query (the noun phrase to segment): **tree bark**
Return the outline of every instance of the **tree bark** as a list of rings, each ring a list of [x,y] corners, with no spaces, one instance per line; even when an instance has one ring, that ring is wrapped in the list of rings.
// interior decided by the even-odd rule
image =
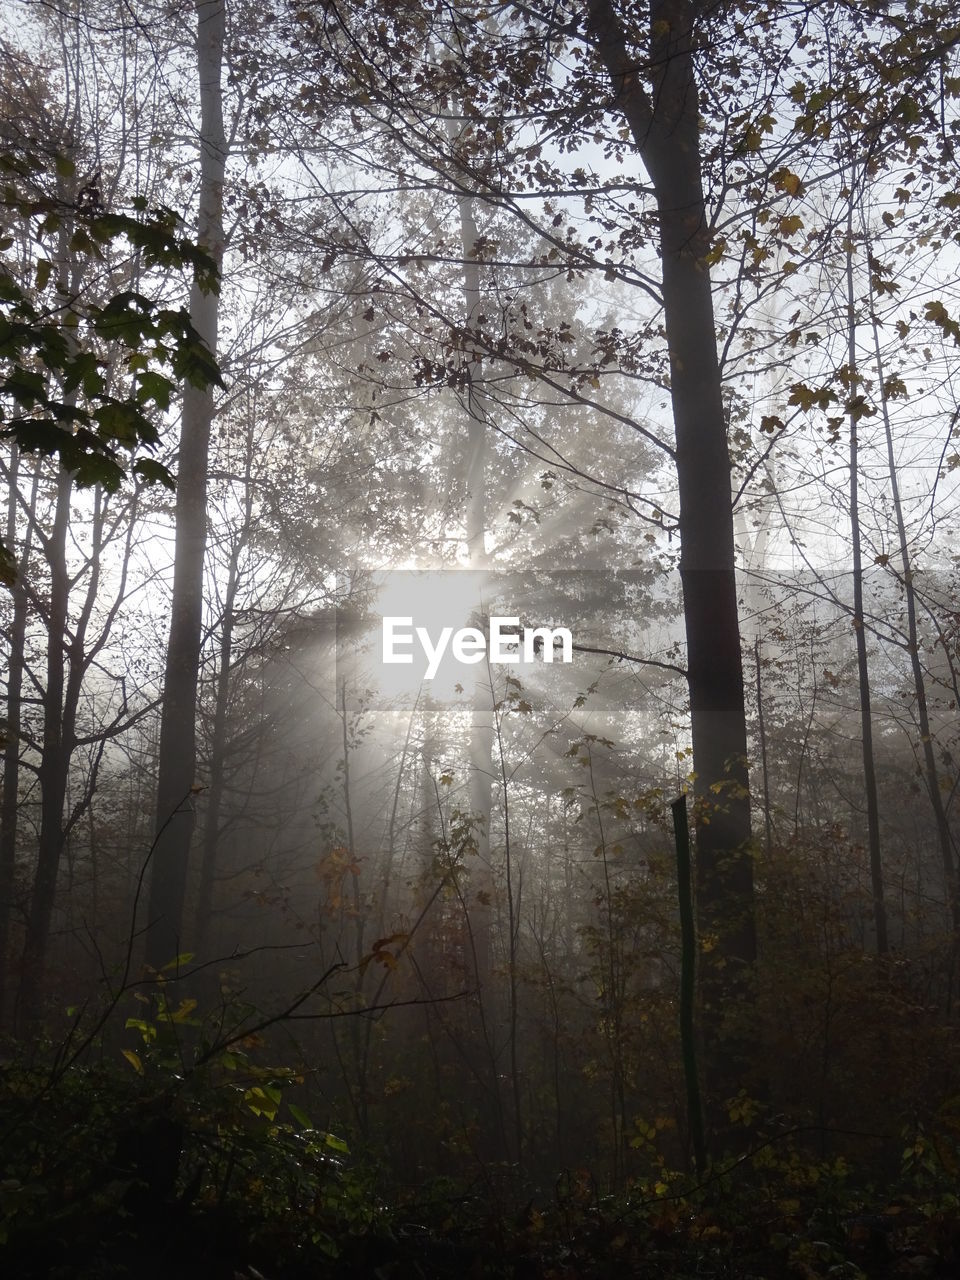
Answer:
[[[209,438],[214,411],[213,387],[199,389],[187,383],[184,390],[175,521],[175,561],[158,764],[156,839],[153,854],[146,959],[155,968],[167,963],[181,951],[181,929],[191,842],[195,820],[191,796],[196,780],[196,703],[201,646]],[[222,106],[222,73],[225,32],[225,0],[197,0],[197,59],[201,112],[200,146],[201,180],[197,240],[220,267],[224,254],[223,191],[227,153]],[[190,321],[211,353],[216,354],[219,311],[217,294],[203,291],[195,280],[190,297]]]

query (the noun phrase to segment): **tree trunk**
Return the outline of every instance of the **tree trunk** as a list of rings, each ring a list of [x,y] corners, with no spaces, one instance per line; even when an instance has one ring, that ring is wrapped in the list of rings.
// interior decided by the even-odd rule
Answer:
[[[38,772],[41,811],[37,863],[27,922],[16,1018],[24,1032],[38,1020],[48,940],[64,838],[63,817],[70,757],[74,746],[74,723],[67,713],[65,701],[65,661],[71,649],[67,636],[71,584],[66,559],[67,536],[70,524],[73,475],[62,467],[58,473],[53,523],[48,536],[37,530],[49,572],[49,599],[46,617],[46,668],[43,695],[43,735]],[[77,319],[69,301],[79,295],[80,272],[70,246],[72,227],[68,219],[61,227],[58,246],[58,293],[63,312],[63,334],[68,345],[74,348]],[[74,198],[74,192],[61,181],[59,194],[66,203]],[[76,402],[75,390],[66,397],[71,404]]]
[[[194,816],[191,795],[196,779],[196,706],[202,625],[208,450],[214,408],[213,387],[201,390],[188,383],[184,390],[177,491],[174,576],[159,747],[156,840],[154,845],[146,955],[149,964],[159,967],[178,955]],[[197,60],[201,110],[200,150],[201,182],[197,237],[199,244],[220,266],[224,253],[223,194],[227,149],[223,123],[221,82],[225,31],[225,0],[197,0]],[[203,291],[195,280],[190,297],[190,321],[209,350],[216,355],[219,311],[217,294]]]
[[[712,943],[702,951],[700,968],[707,1091],[715,1124],[722,1118],[717,1105],[740,1085],[750,1052],[748,1035],[723,1029],[723,1008],[741,1003],[756,950],[744,691],[736,587],[730,469],[708,258],[710,245],[701,171],[699,110],[693,59],[694,7],[686,0],[651,0],[652,97],[646,93],[610,0],[588,0],[590,32],[613,85],[616,107],[623,112],[655,190],[659,216],[665,322],[669,351],[680,509],[681,572],[697,804],[695,812],[698,922],[701,940]]]
[[[12,588],[13,606],[8,638],[9,662],[7,679],[2,802],[0,806],[0,976],[0,1027],[4,1027],[8,947],[15,877],[19,803],[21,704],[25,665],[24,656],[28,610],[26,579],[30,563],[39,480],[39,467],[34,466],[29,519],[17,568],[17,578]],[[15,545],[17,496],[20,462],[19,452],[14,444],[10,462],[6,544],[11,553]]]
[[[482,997],[490,995],[490,978],[492,970],[492,909],[494,886],[490,855],[489,826],[492,806],[493,694],[491,689],[489,667],[473,667],[472,716],[469,743],[469,794],[470,814],[478,821],[473,833],[476,845],[477,870],[472,879],[476,886],[472,899],[472,926],[477,957],[477,981]],[[486,429],[483,414],[481,389],[473,384],[473,376],[481,377],[478,358],[468,369],[467,399],[466,538],[470,570],[483,570],[486,566]],[[461,196],[458,200],[464,270],[464,324],[467,329],[474,325],[480,308],[480,274],[475,252],[479,237],[470,196]],[[470,342],[465,340],[465,359],[469,354]]]
[[[868,845],[877,954],[884,955],[888,950],[888,942],[880,838],[879,809],[873,741],[872,707],[863,605],[863,575],[861,534],[859,518],[859,423],[857,359],[852,252],[852,194],[847,228],[846,271],[848,325],[849,453],[849,480],[853,575],[853,621],[857,658],[862,754],[868,827]],[[854,186],[851,173],[851,193]]]
[[[500,1075],[496,1056],[485,1027],[498,1024],[496,993],[494,989],[494,907],[496,891],[491,855],[490,832],[493,793],[494,695],[490,665],[484,664],[470,668],[473,682],[469,743],[469,811],[474,820],[475,870],[471,868],[469,908],[479,1015],[490,1066],[489,1107],[484,1114],[484,1138],[492,1144],[488,1149],[493,1154],[498,1140],[502,1143],[497,1154],[506,1161],[512,1157],[506,1143]],[[482,571],[487,567],[486,538],[487,517],[486,490],[487,436],[483,405],[480,355],[468,367],[467,399],[466,538],[470,571]],[[471,196],[460,196],[458,202],[463,260],[464,324],[467,330],[476,325],[481,308],[480,272],[476,254],[479,235]],[[510,1004],[507,1034],[514,1066],[516,1054],[515,1028],[511,1031],[516,1006],[512,945],[508,952]],[[519,1109],[515,1103],[515,1133],[519,1135],[521,1123]],[[521,1160],[521,1142],[518,1135],[513,1159]],[[468,359],[472,346],[468,336],[464,342],[464,356]],[[513,1088],[519,1087],[514,1069]],[[512,894],[508,874],[507,893]],[[510,897],[508,904],[511,915],[513,904]]]
[[[55,516],[49,537],[44,540],[44,553],[50,571],[50,595],[46,623],[46,677],[43,695],[43,738],[38,775],[41,810],[38,857],[27,923],[18,1005],[18,1020],[23,1029],[36,1022],[61,853],[63,842],[63,814],[69,761],[73,746],[72,733],[65,732],[64,705],[66,632],[69,600],[69,581],[66,563],[66,545],[73,485],[71,473],[62,470],[58,478]]]
[[[896,521],[902,581],[907,613],[908,645],[917,709],[918,724],[927,784],[934,815],[943,872],[946,901],[956,944],[960,937],[960,900],[951,831],[939,779],[930,724],[925,680],[921,660],[913,571],[900,492],[893,438],[876,317],[871,304],[872,324],[876,365],[880,390],[890,484]]]
[[[231,551],[223,607],[212,734],[210,748],[208,804],[205,816],[201,865],[194,935],[198,953],[205,953],[210,931],[219,844],[222,806],[226,782],[226,758],[236,600],[240,578],[240,560],[250,529],[252,493],[249,471],[252,448],[248,446],[245,509],[245,524]]]
[[[197,952],[205,954],[210,930],[220,831],[221,814],[225,783],[225,757],[227,735],[234,620],[234,609],[237,581],[236,555],[232,555],[224,606],[220,645],[220,666],[217,674],[213,729],[211,737],[209,791],[203,834],[203,847],[194,931]]]
[[[41,827],[38,850],[38,863],[29,915],[20,994],[21,1019],[28,1025],[34,1020],[41,996],[45,955],[55,901],[61,857],[69,847],[69,836],[87,809],[91,809],[106,739],[102,739],[84,787],[73,804],[69,803],[70,764],[77,741],[78,716],[86,675],[92,661],[106,642],[115,610],[111,610],[100,634],[88,648],[88,627],[100,594],[106,499],[101,489],[95,491],[88,581],[83,602],[69,636],[67,630],[70,599],[70,584],[62,539],[69,530],[69,509],[74,487],[69,473],[60,474],[58,502],[51,541],[44,550],[51,561],[51,607],[47,627],[63,627],[59,633],[51,629],[48,636],[47,683],[44,698],[44,741],[39,775],[41,787]],[[118,602],[123,593],[126,569],[122,571]],[[61,506],[68,513],[62,519]]]

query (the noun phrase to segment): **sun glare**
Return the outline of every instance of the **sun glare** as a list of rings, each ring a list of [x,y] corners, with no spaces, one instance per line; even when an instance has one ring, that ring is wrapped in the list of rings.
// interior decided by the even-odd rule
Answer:
[[[411,662],[384,663],[382,659],[382,621],[385,617],[410,619],[403,629],[416,635],[416,628],[423,628],[435,642],[448,627],[453,633],[472,625],[481,626],[488,575],[482,571],[466,570],[416,571],[395,571],[385,576],[376,606],[377,626],[372,638],[370,660],[384,694],[389,697],[400,695],[415,696],[423,683],[434,700],[447,702],[469,698],[478,680],[487,680],[487,666],[483,661],[468,664],[455,660],[449,643],[432,678],[427,681],[428,659],[423,647],[416,639],[402,650],[412,658]]]

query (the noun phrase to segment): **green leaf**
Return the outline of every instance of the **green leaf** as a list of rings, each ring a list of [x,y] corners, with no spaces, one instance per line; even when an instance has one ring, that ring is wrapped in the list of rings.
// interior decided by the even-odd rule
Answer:
[[[145,1043],[150,1043],[156,1040],[157,1036],[157,1030],[155,1026],[142,1019],[134,1018],[127,1018],[125,1025],[125,1029],[135,1029],[139,1031]]]
[[[310,1129],[313,1127],[310,1119],[304,1111],[294,1103],[288,1103],[288,1110],[293,1118],[301,1128]]]
[[[278,1103],[268,1096],[264,1089],[257,1085],[245,1091],[244,1100],[249,1109],[254,1115],[263,1116],[269,1120],[274,1120],[278,1107]]]
[[[137,460],[134,464],[132,470],[137,475],[148,485],[159,483],[172,492],[176,491],[176,481],[166,466],[152,459],[145,458]]]
[[[175,387],[175,383],[158,372],[151,370],[147,370],[141,374],[136,394],[138,402],[145,405],[151,400],[160,410],[167,410],[170,405],[171,395]]]
[[[112,400],[94,409],[93,416],[99,427],[100,433],[104,439],[117,442],[129,448],[135,446],[141,434],[141,426],[145,421],[139,408],[131,403]]]
[[[170,471],[149,459],[130,464],[125,455],[160,439],[152,413],[170,409],[180,379],[201,387],[222,383],[216,361],[203,344],[184,309],[164,308],[160,298],[122,289],[99,306],[90,303],[86,279],[68,315],[54,321],[42,313],[6,263],[0,262],[0,435],[25,451],[52,457],[74,475],[77,486],[98,484],[115,491],[131,469],[142,481],[174,487]],[[217,287],[217,262],[183,235],[183,222],[172,210],[137,201],[130,212],[108,212],[79,205],[71,211],[69,231],[75,254],[105,261],[118,237],[143,250],[144,263],[162,266],[165,272],[187,271],[203,288]],[[38,156],[25,148],[8,146],[0,157],[1,199],[7,212],[0,247],[12,247],[21,236],[36,243],[61,229],[57,201],[37,193],[52,189],[51,171],[68,178],[76,173],[71,159]],[[51,257],[37,256],[34,282],[38,293],[51,287],[56,269]],[[0,582],[13,582],[13,561],[0,552]],[[134,378],[111,379],[109,392],[104,370],[124,367]]]

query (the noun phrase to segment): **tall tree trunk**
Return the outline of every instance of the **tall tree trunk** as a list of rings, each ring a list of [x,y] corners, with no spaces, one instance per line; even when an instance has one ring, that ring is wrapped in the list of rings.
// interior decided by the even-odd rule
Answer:
[[[862,413],[862,405],[857,390],[859,384],[856,343],[856,322],[853,271],[852,219],[854,180],[851,172],[851,193],[847,228],[846,273],[848,336],[849,444],[849,489],[853,574],[853,621],[857,658],[862,755],[868,827],[868,843],[877,954],[884,955],[888,950],[888,941],[880,837],[879,809],[873,741],[872,707],[863,605],[863,577],[861,533],[859,517],[859,419]]]
[[[750,1054],[749,1037],[723,1029],[724,1008],[741,1004],[756,951],[744,690],[736,586],[730,468],[708,257],[710,243],[701,170],[699,108],[693,61],[695,7],[687,0],[650,0],[650,62],[653,68],[652,95],[647,95],[611,0],[588,0],[589,28],[598,53],[610,75],[616,106],[624,115],[655,190],[659,218],[665,324],[669,351],[679,499],[680,558],[697,803],[695,812],[697,905],[700,936],[713,944],[702,952],[700,969],[707,1092],[715,1124],[722,1121],[718,1104],[739,1086]]]
[[[190,846],[195,822],[191,795],[196,779],[196,703],[201,645],[209,438],[214,411],[213,387],[199,389],[188,383],[184,387],[176,508],[176,542],[170,628],[166,662],[158,765],[156,841],[154,846],[146,953],[147,962],[159,968],[179,953]],[[222,72],[225,31],[225,0],[197,0],[197,61],[201,111],[200,146],[201,178],[197,242],[220,266],[224,254],[223,193],[227,153],[222,106]],[[216,354],[219,310],[217,294],[203,291],[195,280],[190,297],[190,321],[211,353]]]

